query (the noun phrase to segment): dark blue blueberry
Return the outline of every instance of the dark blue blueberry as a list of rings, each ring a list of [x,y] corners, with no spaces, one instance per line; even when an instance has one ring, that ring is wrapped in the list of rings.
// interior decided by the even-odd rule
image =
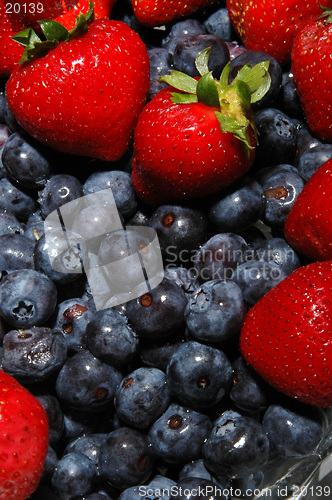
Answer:
[[[295,125],[287,115],[281,111],[271,107],[269,107],[255,112],[255,124],[257,128],[259,136],[259,144],[256,149],[256,155],[255,160],[256,164],[264,165],[275,165],[284,163],[288,163],[292,164],[295,158],[297,145],[297,133]]]
[[[23,234],[24,230],[23,226],[12,213],[5,211],[1,211],[0,209],[0,236],[4,235],[5,234]]]
[[[223,493],[223,488],[218,485],[210,480],[196,477],[188,477],[183,479],[178,482],[175,488],[173,488],[170,500],[191,500],[194,498],[197,500],[211,500],[218,499],[227,500],[227,496]]]
[[[99,429],[96,429],[96,424],[99,422],[96,418],[96,414],[92,413],[88,413],[77,410],[69,409],[66,406],[64,409],[64,429],[63,438],[65,442],[69,443],[85,434],[90,434],[94,432],[99,432]]]
[[[169,500],[170,498],[172,487],[174,488],[176,486],[176,482],[164,476],[156,475],[148,484],[139,486],[135,486],[127,489],[122,492],[118,498],[118,500],[142,500],[142,497],[148,499]]]
[[[37,203],[31,196],[14,185],[9,179],[5,178],[0,178],[0,210],[4,210],[10,212],[20,221],[26,221],[31,214],[37,209]]]
[[[0,91],[0,123],[3,124],[5,123],[5,119],[6,101],[6,96],[4,92],[2,91]]]
[[[289,117],[302,119],[304,116],[304,114],[299,97],[295,86],[292,72],[288,71],[284,71],[282,75],[282,80],[278,97],[278,103],[277,107],[286,113]]]
[[[172,403],[166,411],[152,426],[149,432],[149,436],[155,455],[165,463],[185,463],[200,457],[203,444],[211,429],[212,425],[209,417],[203,414],[176,404]]]
[[[193,251],[198,249],[207,239],[208,222],[204,213],[199,210],[184,207],[177,205],[162,205],[157,208],[149,220],[149,226],[153,228],[157,233],[163,257],[164,265],[179,265],[188,266],[191,261]]]
[[[288,275],[295,271],[301,264],[299,257],[283,238],[276,237],[265,240],[258,241],[256,245],[254,242],[251,246],[253,249],[255,259],[260,260],[278,265],[283,272]]]
[[[79,244],[81,240],[80,236],[73,233],[65,232],[58,230],[52,230],[40,235],[34,247],[34,263],[35,269],[43,273],[51,279],[54,283],[59,284],[68,283],[73,281],[80,277],[83,271],[81,259],[81,253],[79,249]],[[37,228],[32,226],[34,232]]]
[[[237,497],[241,499],[247,500],[255,498],[257,495],[257,493],[260,494],[262,489],[264,479],[264,475],[262,471],[259,470],[256,472],[240,478],[234,478],[232,482],[232,486],[233,490],[237,492]]]
[[[92,302],[85,299],[73,298],[74,299],[69,299],[59,303],[55,311],[55,316],[52,322],[52,327],[59,330],[62,332],[67,343],[68,349],[72,351],[77,351],[87,346],[87,341],[86,328],[88,324],[93,318],[95,313],[95,309]]]
[[[42,476],[40,485],[46,484],[50,484],[51,479],[54,473],[56,467],[58,463],[58,458],[56,453],[51,446],[48,446],[48,452],[44,463],[44,467],[43,474]],[[48,500],[51,500],[51,497],[47,497]],[[40,489],[38,488],[37,492]],[[40,497],[43,498],[47,498],[45,497]]]
[[[74,453],[82,453],[88,457],[94,464],[96,468],[97,474],[99,474],[99,465],[100,449],[106,438],[108,434],[102,433],[94,433],[92,434],[82,435],[76,439],[70,442],[66,447],[63,454]]]
[[[122,378],[119,372],[109,365],[103,363],[92,355],[88,350],[83,349],[66,360],[58,375],[56,382],[56,390],[59,400],[72,408],[87,411],[99,411],[112,405],[114,396]]]
[[[195,35],[206,34],[204,26],[196,19],[191,18],[183,20],[174,23],[168,36],[163,39],[162,44],[164,48],[166,48],[170,55],[173,56],[176,47],[179,41],[185,37]]]
[[[34,270],[30,269],[22,269],[10,273],[1,280],[0,285],[0,314],[9,324],[15,328],[27,328],[42,325],[48,320],[56,307],[57,297],[57,293],[55,285],[49,278]]]
[[[282,70],[280,64],[270,55],[264,52],[253,50],[247,50],[242,52],[236,57],[231,60],[230,73],[231,78],[235,78],[239,70],[246,64],[248,64],[252,67],[261,62],[269,60],[269,66],[268,70],[271,78],[271,84],[267,93],[258,101],[252,105],[253,109],[256,110],[264,108],[271,105],[276,99],[279,93],[282,80]]]
[[[21,269],[34,269],[34,251],[35,243],[21,234],[9,233],[0,236],[0,270],[4,270],[9,271]]]
[[[260,412],[267,408],[270,400],[269,395],[271,389],[245,361],[240,355],[233,363],[232,366],[234,372],[233,381],[233,385],[230,391],[230,398],[236,406],[238,408],[247,412],[253,413]]]
[[[221,233],[213,236],[205,243],[197,253],[195,257],[195,266],[198,278],[201,282],[210,280],[231,278],[233,273],[237,266],[245,261],[245,254],[248,250],[248,246],[245,240],[240,236],[234,233]]]
[[[240,265],[235,271],[233,277],[234,281],[242,291],[244,299],[249,305],[253,305],[259,300],[270,290],[284,279],[287,275],[279,266],[271,262],[259,261],[249,261]]]
[[[287,172],[286,171],[270,176],[262,186],[264,191],[265,201],[264,211],[262,215],[262,220],[269,226],[274,229],[280,230],[283,228],[286,218],[295,202],[297,197],[300,193],[305,185],[305,181],[298,172],[291,171]]]
[[[172,356],[168,365],[166,375],[169,389],[174,397],[183,405],[195,408],[206,408],[219,402],[227,393],[231,385],[233,372],[230,361],[224,353],[218,349],[198,343],[194,341],[189,341],[181,345]]]
[[[55,491],[60,497],[63,500],[70,500],[84,496],[91,492],[96,476],[96,468],[92,461],[85,455],[81,453],[70,453],[63,456],[59,461],[51,480],[51,483]]]
[[[288,405],[282,404],[274,404],[270,406],[264,414],[262,423],[265,431],[268,435],[271,445],[272,450],[282,457],[304,457],[311,454],[318,445],[326,433],[327,427],[326,415],[322,409],[299,403],[292,402]]]
[[[51,394],[45,394],[41,395],[37,395],[36,397],[43,407],[47,415],[48,422],[49,426],[49,442],[50,446],[55,446],[59,442],[63,435],[64,429],[64,417],[62,409],[60,404],[57,398]]]
[[[100,448],[100,472],[102,477],[113,486],[119,489],[123,489],[140,484],[146,481],[151,474],[154,461],[154,456],[147,436],[133,429],[122,427],[110,433]]]
[[[67,348],[65,340],[60,332],[51,329],[46,327],[34,327],[26,329],[13,330],[4,335],[3,344],[4,348],[1,365],[2,369],[9,373],[23,383],[30,383],[39,382],[48,378],[54,373],[59,371],[62,366],[65,362],[67,357]]]
[[[177,332],[174,336],[159,340],[160,341],[152,341],[149,339],[142,339],[139,352],[140,358],[143,364],[147,366],[157,368],[165,372],[166,372],[167,366],[173,354],[182,343],[184,340]]]
[[[200,76],[195,64],[196,57],[205,49],[210,48],[208,67],[215,78],[219,78],[223,69],[230,60],[229,51],[225,42],[219,36],[208,34],[193,34],[181,38],[175,48],[173,56],[173,65],[176,70],[183,72],[193,77]]]
[[[146,428],[162,414],[170,404],[171,396],[164,372],[156,368],[145,367],[141,367],[127,375],[122,381],[116,393],[114,404],[117,412],[118,417],[128,425],[139,428]]]
[[[294,164],[305,181],[308,181],[321,165],[331,158],[332,158],[332,144],[327,143],[325,144],[321,143],[311,147],[309,147],[302,152],[298,154],[294,162]]]
[[[164,276],[165,278],[173,281],[181,287],[186,293],[190,294],[194,292],[199,286],[199,284],[196,277],[196,273],[194,269],[187,269],[183,267],[167,267],[164,271]]]
[[[230,42],[236,39],[236,34],[229,16],[228,9],[226,7],[218,9],[214,12],[205,20],[203,24],[207,32],[210,34],[216,35],[225,41],[229,41]]]
[[[6,143],[2,152],[2,162],[9,176],[21,185],[28,188],[38,189],[42,189],[51,175],[51,165],[47,155],[48,151],[39,143],[23,132],[15,132],[10,137]]]
[[[221,342],[229,338],[238,333],[243,324],[247,310],[246,304],[241,289],[233,281],[212,280],[203,284],[190,298],[185,313],[185,317],[186,323],[193,337],[198,340],[204,342]]]
[[[139,341],[138,337],[129,324],[126,316],[115,309],[110,308],[96,312],[91,320],[87,325],[86,331],[87,335],[87,344],[90,351],[99,359],[116,367],[126,366],[134,357],[138,351]]]
[[[278,164],[280,165],[275,165],[270,167],[266,167],[258,170],[256,174],[255,175],[255,180],[261,184],[262,186],[266,184],[269,180],[271,178],[278,174],[285,174],[286,176],[291,173],[295,173],[297,174],[299,173],[298,169],[294,166],[289,164]]]
[[[110,496],[106,493],[102,492],[94,492],[88,495],[89,496],[84,497],[84,500],[112,500]]]
[[[83,186],[77,178],[71,175],[63,174],[58,174],[53,176],[47,181],[43,190],[39,192],[39,198],[38,200],[43,216],[46,217],[53,211],[67,203],[81,197],[83,194]]]
[[[113,194],[114,200],[118,209],[126,220],[134,215],[137,209],[137,205],[136,196],[133,187],[130,174],[126,172],[118,170],[110,170],[112,171],[97,172],[93,173],[85,182],[83,185],[83,189],[84,195],[92,194],[101,190],[111,189]]]
[[[217,476],[225,474],[231,477],[242,477],[258,471],[267,461],[269,457],[269,440],[263,427],[258,421],[250,417],[243,416],[236,412],[229,410],[221,414],[219,418],[215,421],[209,436],[203,446],[203,455],[204,463],[207,469]]]
[[[256,222],[262,214],[264,207],[263,189],[259,183],[253,179],[245,177],[229,188],[223,191],[216,197],[217,201],[210,208],[208,216],[211,223],[221,232],[233,232],[237,233],[246,230]]]
[[[43,217],[40,209],[38,209],[30,215],[26,222],[24,226],[24,229],[27,230],[32,226],[40,222],[44,222],[44,218]]]
[[[187,298],[185,293],[180,286],[173,281],[164,278],[161,283],[150,292],[146,293],[140,297],[127,303],[126,312],[130,323],[136,332],[143,337],[154,339],[158,339],[169,336],[178,330],[184,323],[184,313],[187,302]]]
[[[45,232],[45,226],[44,221],[40,221],[33,225],[31,225],[27,228],[25,228],[24,235],[27,238],[35,242],[37,242],[42,236]]]
[[[205,467],[203,459],[202,458],[197,460],[188,463],[183,467],[179,473],[179,481],[182,481],[183,479],[191,477],[198,478],[206,479],[210,481],[213,481],[213,477],[209,471]]]
[[[162,47],[154,47],[150,49],[149,48],[148,52],[150,64],[150,86],[148,96],[149,99],[152,99],[159,91],[168,86],[167,82],[159,82],[158,79],[162,76],[169,74],[172,67],[170,59],[170,55],[167,49]]]
[[[11,132],[13,133],[17,131],[22,131],[22,129],[8,105],[7,99],[6,98],[5,107],[5,123]]]

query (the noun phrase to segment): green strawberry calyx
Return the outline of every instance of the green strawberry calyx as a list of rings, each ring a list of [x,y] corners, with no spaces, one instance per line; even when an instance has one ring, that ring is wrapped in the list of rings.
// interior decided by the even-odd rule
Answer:
[[[323,20],[327,23],[332,23],[332,11],[330,7],[322,6],[324,5],[319,4],[319,6],[323,11],[319,17],[318,19],[325,19]]]
[[[41,34],[37,34],[35,30],[31,27],[15,34],[12,39],[24,47],[24,50],[19,63],[20,64],[38,57],[43,57],[50,50],[56,47],[61,42],[68,42],[73,38],[85,33],[88,29],[88,25],[94,18],[94,9],[92,1],[90,0],[88,12],[86,14],[80,13],[80,16],[75,16],[76,20],[74,28],[72,30],[68,30],[59,23],[53,20],[41,20],[37,21],[41,29]]]
[[[165,82],[181,92],[172,92],[172,102],[179,104],[190,104],[200,102],[210,107],[216,108],[215,113],[222,132],[230,132],[244,144],[249,150],[254,148],[251,140],[250,129],[254,134],[257,145],[257,130],[255,126],[253,113],[251,109],[251,104],[261,99],[269,90],[271,83],[271,78],[268,71],[269,65],[269,59],[252,66],[248,64],[244,65],[233,80],[229,83],[230,62],[224,67],[219,80],[213,77],[208,68],[208,63],[210,48],[206,48],[197,57],[195,63],[200,76],[198,80],[184,73],[172,69],[170,74],[162,76],[159,81]]]

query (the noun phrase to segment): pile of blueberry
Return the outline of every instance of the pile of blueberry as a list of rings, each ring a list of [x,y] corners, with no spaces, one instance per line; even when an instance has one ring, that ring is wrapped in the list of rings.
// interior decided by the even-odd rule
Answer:
[[[37,397],[47,412],[50,428],[49,451],[41,484],[31,499],[94,500],[155,498],[189,500],[198,490],[197,498],[250,499],[267,484],[266,470],[311,456],[328,431],[330,411],[303,405],[273,391],[245,362],[238,350],[239,333],[248,309],[276,284],[306,262],[292,250],[283,237],[283,223],[298,194],[316,169],[332,156],[332,144],[323,144],[309,133],[290,73],[269,56],[272,85],[267,95],[253,106],[260,139],[256,159],[248,175],[220,194],[183,204],[146,207],[137,200],[130,180],[132,149],[118,162],[110,163],[59,154],[40,145],[23,132],[6,106],[5,82],[0,83],[0,318],[1,368],[15,377]],[[151,226],[158,234],[165,269],[163,281],[148,293],[122,305],[97,311],[78,253],[69,252],[65,256],[68,273],[56,271],[50,263],[43,219],[65,203],[110,187],[124,224],[131,226]],[[150,98],[166,84],[155,81],[172,68],[195,75],[194,59],[202,49],[212,46],[210,63],[216,73],[230,52],[232,75],[246,62],[254,64],[267,58],[265,53],[245,50],[236,39],[225,8],[214,7],[199,17],[180,21],[164,28],[146,29],[136,23],[127,1],[117,3],[114,16],[132,26],[147,44],[151,65]],[[94,257],[103,263],[118,251],[107,235],[100,239]],[[136,269],[120,268],[129,280]],[[101,208],[97,218],[102,223],[105,212]],[[100,289],[102,294],[104,277],[100,276]],[[76,223],[84,230],[84,219]]]

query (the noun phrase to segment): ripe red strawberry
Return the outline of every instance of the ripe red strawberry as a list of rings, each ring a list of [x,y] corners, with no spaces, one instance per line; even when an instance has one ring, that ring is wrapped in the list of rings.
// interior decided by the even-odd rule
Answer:
[[[180,18],[185,16],[189,16],[198,10],[214,3],[219,0],[192,0],[189,2],[186,0],[177,0],[173,1],[165,0],[132,0],[132,6],[134,14],[137,19],[141,24],[149,26],[159,26]]]
[[[0,500],[7,500],[11,499],[24,500],[30,496],[36,489],[41,477],[48,448],[48,423],[45,411],[37,399],[11,376],[0,370],[0,415],[1,419],[0,434]]]
[[[50,24],[52,40],[46,41],[46,49],[53,41],[55,47],[42,57],[36,57],[23,63],[12,74],[7,83],[6,92],[9,106],[21,126],[32,136],[42,143],[62,152],[113,161],[119,159],[126,150],[130,141],[137,118],[144,104],[149,85],[149,60],[145,46],[137,34],[122,22],[109,20],[96,20],[91,22],[87,31],[72,38],[73,34],[53,21],[42,23],[42,27],[47,37]],[[39,40],[32,49],[28,45],[24,55],[28,58],[45,47]],[[77,31],[86,30],[86,20],[82,15],[77,24]],[[53,36],[56,29],[61,42],[54,41]],[[28,35],[27,42],[33,38]]]
[[[250,104],[252,92],[262,84],[265,85],[269,75],[267,70],[268,61],[249,69],[246,65],[234,81],[228,86],[229,64],[223,71],[219,82],[208,72],[206,60],[200,69],[202,77],[198,80],[174,70],[171,75],[162,78],[173,87],[164,89],[153,98],[140,115],[135,132],[134,141],[133,184],[138,196],[146,203],[155,205],[172,201],[204,196],[222,189],[231,184],[248,170],[253,162],[255,149],[255,129]],[[245,82],[255,82],[256,87],[249,88]],[[249,79],[248,74],[254,75],[258,78]],[[185,93],[177,93],[175,87]]]
[[[297,198],[286,220],[284,228],[284,235],[290,245],[297,251],[316,261],[328,260],[332,259],[332,158],[321,166],[309,180],[302,191]]]
[[[17,32],[20,31],[25,27],[18,15],[14,13],[9,13],[8,3],[4,0],[0,0],[0,78],[8,77],[13,70],[16,64],[20,59],[24,49],[10,38]]]
[[[247,48],[266,52],[273,56],[280,64],[286,64],[290,59],[291,51],[294,38],[303,24],[319,15],[321,11],[319,6],[320,0],[305,0],[302,2],[298,0],[227,0],[227,6],[232,23]],[[332,5],[330,0],[326,4]]]
[[[301,30],[294,41],[292,52],[292,71],[294,76],[294,80],[306,117],[309,127],[314,134],[328,141],[332,141],[332,95],[330,91],[330,83],[332,76],[332,68],[330,63],[331,53],[330,43],[332,42],[332,11],[326,10],[320,18],[309,23]]]
[[[288,395],[306,403],[318,406],[332,406],[332,261],[313,263],[298,269],[272,289],[250,309],[241,332],[240,348],[245,359],[264,379],[277,389]]]

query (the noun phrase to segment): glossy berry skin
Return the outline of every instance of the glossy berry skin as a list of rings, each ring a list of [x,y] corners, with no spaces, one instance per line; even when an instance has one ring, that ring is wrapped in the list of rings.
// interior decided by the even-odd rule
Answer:
[[[254,242],[251,245],[253,251],[253,255],[256,260],[261,260],[265,262],[269,262],[277,265],[287,275],[289,275],[297,269],[302,264],[298,256],[292,248],[287,243],[284,238],[275,237],[266,240]]]
[[[0,209],[8,211],[15,215],[19,221],[26,221],[31,214],[38,208],[35,199],[28,194],[24,191],[20,189],[12,182],[6,178],[2,178],[0,181]]]
[[[168,478],[168,477],[157,474],[149,483],[144,486],[145,490],[156,491],[162,491],[162,500],[169,500],[170,497],[171,487],[176,486],[176,482]],[[121,500],[140,500],[142,493],[139,486],[128,488],[122,492],[118,498]],[[99,500],[104,500],[103,498]]]
[[[174,397],[184,405],[193,408],[206,408],[220,401],[230,388],[233,374],[231,364],[226,355],[221,351],[215,348],[198,343],[194,341],[190,341],[182,344],[176,351],[171,358],[167,368],[166,376],[169,389]]]
[[[20,59],[23,52],[23,47],[13,41],[11,37],[16,33],[24,29],[24,25],[17,14],[7,12],[11,10],[6,7],[7,2],[5,0],[1,0],[0,5],[0,42],[1,46],[0,55],[0,78],[5,78],[9,76]]]
[[[320,261],[332,259],[332,233],[331,225],[332,193],[331,185],[332,173],[332,158],[321,166],[306,184],[296,200],[286,220],[284,231],[288,243],[297,251],[305,255],[311,259]]]
[[[0,237],[0,269],[2,270],[11,271],[19,269],[34,269],[34,242],[25,237],[24,235],[12,233],[13,234],[5,234]]]
[[[276,453],[283,458],[294,457],[304,457],[309,455],[313,452],[320,442],[325,434],[327,429],[327,421],[325,413],[319,408],[309,407],[307,405],[288,402],[288,404],[274,404],[270,406],[264,414],[262,424],[268,435],[271,445],[272,452]]]
[[[64,427],[64,416],[62,408],[57,398],[51,394],[44,393],[46,394],[37,395],[36,397],[46,412],[49,426],[49,445],[54,448],[59,442],[63,435]]]
[[[107,19],[92,21],[87,32],[74,38],[68,43],[60,43],[45,56],[34,60],[17,68],[8,81],[6,92],[9,106],[20,124],[28,133],[41,142],[61,152],[115,161],[123,155],[127,148],[139,113],[144,103],[149,86],[148,57],[145,46],[136,33],[124,23]],[[63,80],[62,61],[66,61],[66,66],[71,68]],[[41,101],[49,103],[41,111],[35,103]],[[77,106],[77,102],[82,98],[84,106]]]
[[[76,496],[84,496],[90,492],[96,475],[96,468],[92,461],[87,456],[82,453],[76,453],[72,452],[65,455],[59,460],[51,480],[51,483],[56,492],[63,498],[72,498]]]
[[[204,26],[207,32],[211,34],[215,35],[219,37],[225,41],[232,42],[236,37],[229,15],[228,11],[226,7],[218,9],[210,15],[204,22]]]
[[[123,489],[140,484],[147,480],[151,473],[154,461],[154,455],[152,451],[148,437],[136,430],[126,427],[122,427],[109,434],[100,449],[100,467],[101,475],[106,479],[108,483],[117,488]]]
[[[172,403],[165,412],[151,427],[149,433],[149,438],[151,441],[153,451],[157,457],[162,459],[165,463],[179,463],[197,459],[201,453],[202,446],[210,431],[212,425],[209,417],[205,415],[179,405]]]
[[[5,234],[23,234],[25,230],[25,228],[12,213],[5,211],[0,211],[0,234],[1,236]]]
[[[206,282],[193,293],[188,302],[185,312],[185,316],[186,324],[194,338],[203,342],[221,342],[229,338],[238,333],[243,324],[246,314],[247,309],[243,294],[239,286],[234,282],[217,279]]]
[[[243,416],[236,412],[227,410],[218,417],[206,441],[203,446],[203,456],[205,467],[217,476],[224,474],[233,477],[240,477],[257,471],[266,463],[269,457],[269,440],[261,424],[256,420],[250,417]]]
[[[312,18],[318,17],[321,12],[318,0],[307,0],[302,3],[297,0],[279,0],[276,2],[272,0],[260,0],[254,3],[247,0],[241,0],[241,3],[234,0],[227,0],[228,11],[234,26],[241,38],[243,43],[248,49],[263,50],[275,57],[280,64],[286,64],[290,59],[292,46],[295,37],[301,26],[307,22]]]
[[[170,500],[189,500],[195,496],[197,500],[213,500],[218,499],[227,498],[223,493],[222,489],[210,480],[199,477],[188,477],[181,480],[177,483],[176,488],[174,488],[170,497]]]
[[[251,413],[261,412],[261,411],[266,409],[269,404],[269,394],[271,390],[270,386],[263,381],[257,374],[245,361],[242,357],[239,357],[233,362],[232,367],[234,372],[233,379],[233,385],[230,391],[230,397],[234,404],[241,410]]]
[[[316,143],[314,143],[312,147],[310,146],[303,151],[299,151],[299,153],[296,157],[294,164],[305,181],[308,181],[317,170],[322,165],[327,161],[332,158],[332,144],[328,143],[323,143],[319,141]]]
[[[136,428],[146,428],[164,412],[170,404],[171,396],[165,373],[156,368],[141,367],[128,374],[122,381],[119,388],[116,393],[114,402],[118,417],[127,424]]]
[[[330,53],[328,45],[326,41],[330,39],[332,32],[332,24],[325,18],[319,19],[315,18],[304,27],[295,38],[292,50],[292,70],[294,77],[294,82],[303,107],[309,128],[318,138],[330,141],[332,140],[332,134],[330,126],[330,118],[332,110],[332,101],[325,82],[331,78],[331,68],[326,63],[326,59]],[[326,6],[332,8],[329,2]],[[304,72],[302,68],[307,68]],[[310,75],[309,79],[305,75]]]
[[[42,325],[48,320],[56,307],[57,295],[56,287],[50,279],[35,270],[29,269],[21,269],[10,273],[4,277],[0,284],[0,312],[2,317],[12,326],[16,328],[25,328]]]
[[[187,269],[184,267],[175,267],[167,267],[164,272],[164,277],[171,280],[175,281],[186,293],[190,295],[193,292],[199,287],[199,283],[196,278],[195,270],[191,269]]]
[[[331,353],[329,335],[331,328],[330,310],[332,301],[332,291],[331,287],[332,269],[331,262],[323,262],[310,264],[299,268],[272,289],[258,302],[252,307],[247,315],[241,332],[240,349],[247,362],[267,381],[274,387],[282,392],[303,402],[319,406],[331,406],[332,397],[331,388]],[[282,363],[284,370],[280,370],[280,363]]]
[[[82,453],[88,457],[94,464],[96,468],[98,473],[100,450],[101,446],[105,441],[107,434],[103,433],[95,433],[91,434],[83,434],[78,438],[70,442],[66,447],[64,451],[64,455],[68,453]]]
[[[5,500],[12,498],[19,500],[24,500],[35,491],[42,475],[44,462],[47,454],[48,444],[48,425],[46,413],[37,399],[12,377],[0,370],[1,417],[2,427],[0,439],[1,458],[2,464],[0,478],[0,499]]]
[[[83,196],[83,187],[79,180],[74,176],[66,174],[56,174],[47,181],[44,187],[39,193],[39,198],[38,200],[43,217],[47,217],[52,212],[63,205],[80,197]]]
[[[170,87],[161,91],[146,105],[139,118],[135,132],[134,141],[133,184],[138,197],[147,204],[158,205],[181,200],[204,196],[218,191],[226,187],[245,174],[250,167],[254,158],[254,149],[250,150],[249,159],[239,141],[229,132],[221,132],[219,124],[215,114],[216,108],[209,107],[202,103],[186,104],[173,103],[171,99],[174,89]]]

